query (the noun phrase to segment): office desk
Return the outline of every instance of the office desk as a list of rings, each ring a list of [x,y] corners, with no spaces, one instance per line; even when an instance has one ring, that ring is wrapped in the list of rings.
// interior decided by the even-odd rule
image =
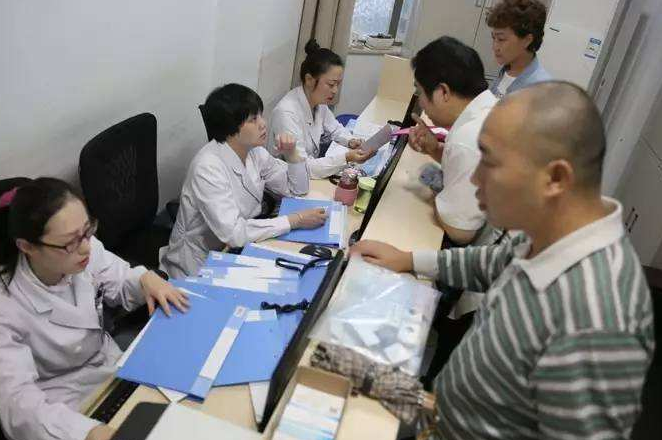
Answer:
[[[432,192],[419,184],[417,170],[432,159],[414,152],[408,146],[402,156],[364,234],[364,238],[383,240],[405,249],[422,248],[438,249],[444,233],[433,219]],[[371,438],[380,439],[395,439],[399,425],[399,421],[376,401],[362,396],[352,396],[348,401],[337,439],[342,440]],[[213,388],[203,403],[186,400],[182,404],[250,429],[256,429],[248,385]],[[407,107],[407,103],[377,95],[361,114],[360,119],[379,124],[391,119],[401,119]],[[117,428],[137,403],[142,402],[168,403],[167,399],[157,390],[141,385],[110,421],[110,426]],[[308,198],[332,199],[335,187],[327,180],[312,181]],[[91,414],[113,388],[110,379],[99,391],[82,406],[81,412]],[[358,229],[362,220],[362,215],[355,212],[350,207],[348,211],[347,234]],[[269,239],[265,244],[287,250],[298,251],[302,244]],[[311,342],[300,363],[307,365],[314,346]],[[379,90],[389,90],[388,84],[381,84]],[[399,65],[398,69],[402,70],[402,59],[394,59]]]

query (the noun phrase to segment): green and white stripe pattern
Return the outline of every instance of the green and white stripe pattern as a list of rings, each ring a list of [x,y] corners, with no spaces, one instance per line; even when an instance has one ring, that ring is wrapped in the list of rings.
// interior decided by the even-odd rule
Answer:
[[[523,260],[516,250],[529,247],[527,237],[522,234],[499,246],[474,247],[441,251],[438,256],[439,278],[449,285],[487,293],[474,318],[474,323],[436,380],[437,403],[440,416],[440,428],[444,439],[532,438],[567,439],[604,439],[627,438],[640,409],[640,392],[654,349],[653,315],[650,296],[639,261],[628,239],[623,236],[580,258],[541,288],[526,271],[527,260]]]

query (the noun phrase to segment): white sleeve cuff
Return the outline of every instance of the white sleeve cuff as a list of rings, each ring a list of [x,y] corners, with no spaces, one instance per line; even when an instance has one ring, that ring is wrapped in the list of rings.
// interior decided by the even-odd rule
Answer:
[[[140,282],[140,278],[149,271],[143,266],[136,266],[128,270],[125,282],[124,292],[127,292],[129,296],[129,301],[125,304],[130,308],[126,309],[129,311],[134,310],[146,302],[142,289],[142,286]]]
[[[296,195],[304,195],[308,193],[309,189],[309,180],[308,169],[306,165],[306,161],[302,159],[300,162],[294,163],[288,163],[287,167],[288,167],[287,173],[293,183],[293,187],[289,189]]]
[[[413,268],[416,273],[431,278],[436,278],[439,272],[438,261],[438,251],[413,251]]]
[[[273,220],[274,232],[273,237],[277,237],[281,235],[285,234],[291,231],[291,226],[287,215],[282,215],[271,219]]]

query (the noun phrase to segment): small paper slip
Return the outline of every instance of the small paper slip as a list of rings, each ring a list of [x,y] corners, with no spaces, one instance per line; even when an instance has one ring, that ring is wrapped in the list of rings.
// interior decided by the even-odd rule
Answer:
[[[339,247],[344,244],[344,236],[347,213],[347,207],[340,202],[325,200],[319,200],[296,198],[284,198],[281,203],[279,215],[288,215],[292,213],[315,208],[325,208],[327,213],[327,218],[323,226],[313,229],[297,229],[290,232],[279,237],[281,240],[323,245],[327,245]]]
[[[368,139],[361,144],[361,150],[372,153],[384,145],[389,143],[392,135],[393,131],[392,127],[388,124],[386,124],[376,133]]]
[[[208,255],[208,257],[205,262],[205,267],[262,267],[271,268],[276,267],[273,259],[258,258],[215,251],[211,251]]]
[[[257,424],[261,423],[263,416],[269,389],[270,383],[269,381],[264,381],[260,382],[255,382],[249,383],[249,387],[251,398],[251,400],[254,411],[255,420]]]
[[[235,277],[216,278],[204,277],[187,277],[183,279],[188,282],[224,288],[277,295],[284,295],[297,292],[298,288],[298,279],[287,279],[283,280]]]
[[[200,277],[211,278],[265,279],[270,280],[298,280],[298,272],[293,270],[277,267],[273,261],[271,267],[225,267],[221,266],[209,267],[204,267],[200,269],[198,274]]]
[[[172,317],[167,317],[159,308],[154,314],[147,329],[117,372],[117,377],[135,382],[168,389],[192,395],[204,399],[208,392],[236,338],[243,323],[248,309],[238,305],[229,298],[217,298],[213,300],[200,296],[189,295],[190,307],[186,313],[182,313],[172,308]]]

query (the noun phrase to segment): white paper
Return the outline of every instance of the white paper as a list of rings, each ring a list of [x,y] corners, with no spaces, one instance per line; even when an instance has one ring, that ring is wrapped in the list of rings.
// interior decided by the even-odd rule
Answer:
[[[237,289],[247,290],[260,293],[275,293],[284,294],[287,292],[296,292],[298,285],[298,281],[293,281],[285,280],[281,281],[275,280],[272,283],[265,279],[250,279],[229,277],[227,278],[212,278],[211,281],[213,286]],[[278,284],[279,288],[271,287],[275,285]]]
[[[251,310],[246,314],[246,318],[244,322],[268,321],[277,320],[277,314],[275,310],[271,309],[272,310]]]
[[[350,149],[334,141],[332,141],[330,145],[325,154],[325,157],[332,157],[341,155],[345,155]]]
[[[361,149],[367,152],[373,152],[379,149],[384,145],[390,143],[391,135],[393,131],[392,127],[388,124],[386,124],[376,133],[368,139],[361,145]]]
[[[260,423],[262,420],[270,383],[269,381],[265,381],[261,382],[257,382],[249,383],[249,387],[252,404],[254,410],[254,414],[256,423]]]
[[[284,255],[286,255],[304,259],[309,261],[317,257],[315,257],[297,252],[288,251],[283,249],[278,248],[262,244],[256,244],[254,243],[249,246],[256,248],[258,248],[278,253]]]
[[[175,402],[175,403],[180,401],[187,397],[187,395],[188,394],[173,390],[163,387],[157,387],[158,390],[171,402]]]
[[[235,425],[222,419],[205,414],[200,410],[173,403],[171,403],[159,419],[157,423],[148,435],[146,440],[215,440],[222,438],[237,440],[258,440],[262,438],[262,434]]]
[[[333,236],[334,235],[341,235],[343,229],[344,223],[343,212],[335,210],[331,212],[330,216],[329,235]]]
[[[274,267],[272,261],[272,267],[248,268],[240,268],[234,267],[228,268],[226,273],[228,277],[242,278],[246,279],[257,278],[280,279],[298,279],[298,272],[293,270],[285,269],[278,267]]]
[[[221,252],[213,251],[209,253],[213,260],[222,261],[226,261],[245,266],[256,267],[274,267],[274,260],[253,257],[240,255],[229,254]],[[233,258],[229,258],[232,256]]]
[[[383,126],[382,125],[373,123],[363,119],[359,117],[353,131],[353,135],[357,137],[366,139],[378,132]]]
[[[213,347],[202,368],[199,375],[208,379],[214,380],[218,374],[226,357],[230,350],[239,332],[239,328],[233,328],[225,326]],[[235,317],[240,317],[243,321],[248,310],[245,307],[239,306],[235,309],[234,316],[230,318],[231,320]]]

